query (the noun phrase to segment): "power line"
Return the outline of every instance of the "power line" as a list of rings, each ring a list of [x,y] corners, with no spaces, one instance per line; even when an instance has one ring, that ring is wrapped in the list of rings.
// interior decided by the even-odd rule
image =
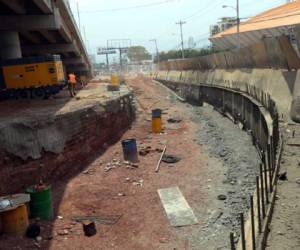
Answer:
[[[200,14],[204,13],[213,8],[214,8],[220,4],[222,0],[220,0],[216,2],[210,2],[215,4],[213,5],[208,5],[204,8],[202,8],[195,12],[191,15],[183,19],[184,20],[186,21],[194,19],[194,18],[199,16]]]
[[[119,8],[107,9],[99,10],[85,11],[80,12],[86,14],[93,13],[110,12],[120,11],[136,9],[151,7],[159,5],[167,4],[168,3],[176,1],[174,0],[167,0],[163,1],[156,2],[145,4],[132,6]]]

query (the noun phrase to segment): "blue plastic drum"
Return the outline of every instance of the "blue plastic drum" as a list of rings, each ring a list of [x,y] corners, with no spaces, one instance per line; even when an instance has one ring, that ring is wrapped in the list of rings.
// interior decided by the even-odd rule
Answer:
[[[138,156],[136,140],[134,139],[125,139],[127,140],[123,140],[122,143],[123,150],[124,160],[129,161],[134,163],[138,162]]]

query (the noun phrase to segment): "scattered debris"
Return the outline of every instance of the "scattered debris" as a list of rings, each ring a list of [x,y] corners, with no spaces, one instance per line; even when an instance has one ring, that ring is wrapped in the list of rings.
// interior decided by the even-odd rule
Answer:
[[[87,224],[83,223],[82,226],[83,224],[83,230],[85,234],[85,236],[89,237],[94,236],[97,232],[96,227],[94,222],[90,222]]]
[[[181,159],[180,157],[173,155],[168,155],[166,154],[162,157],[162,161],[166,163],[170,163],[173,164],[171,163],[176,163],[180,161]]]
[[[163,145],[167,144],[167,140],[162,140],[159,142],[162,146]]]
[[[41,247],[39,243],[35,242],[34,245],[36,248],[41,248]]]
[[[144,182],[142,179],[138,181],[133,181],[132,184],[136,186],[143,186],[143,182]]]
[[[42,241],[42,237],[40,236],[38,236],[35,238],[37,242],[41,242]]]
[[[104,166],[104,171],[107,172],[113,169],[119,168],[123,166],[124,165],[125,165],[127,169],[134,169],[139,167],[138,164],[130,162],[131,161],[124,161],[122,162],[116,159],[113,159],[113,161],[106,164],[105,168]]]
[[[218,200],[226,200],[227,198],[227,196],[222,194],[217,196]]]
[[[148,146],[143,148],[139,151],[139,155],[144,156],[149,155],[147,154],[154,152],[158,152],[160,153],[164,150],[160,148],[152,149],[152,147],[150,146]]]
[[[123,193],[118,193],[118,196],[127,196]]]
[[[178,118],[170,118],[166,121],[169,123],[180,123],[182,120]]]
[[[151,152],[151,146],[146,146],[148,147],[143,148],[139,151],[139,155],[144,156],[145,156]]]
[[[57,216],[58,219],[63,219],[63,216]]]
[[[99,224],[112,225],[118,222],[122,215],[95,215],[91,216],[74,216],[70,219],[77,222],[91,221],[95,222]]]
[[[165,146],[162,153],[160,158],[158,162],[156,167],[155,172],[159,172],[159,170],[160,164],[164,155],[166,150],[166,146]]]
[[[70,234],[69,233],[69,231],[65,229],[63,230],[61,230],[57,232],[58,235],[63,236]]]
[[[159,153],[162,153],[163,151],[164,150],[160,148],[156,148],[155,151]]]
[[[282,181],[288,180],[287,177],[287,172],[286,171],[278,174],[278,179]]]
[[[94,170],[88,169],[90,170],[86,170],[82,172],[83,174],[88,175],[93,175],[94,174]]]
[[[130,169],[134,168],[138,168],[139,167],[138,164],[134,163],[132,163],[126,168],[132,168]]]

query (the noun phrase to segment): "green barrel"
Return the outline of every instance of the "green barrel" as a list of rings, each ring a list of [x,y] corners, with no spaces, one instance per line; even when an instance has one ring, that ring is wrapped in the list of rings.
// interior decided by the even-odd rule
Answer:
[[[41,191],[39,191],[35,190],[34,186],[29,187],[26,189],[26,193],[30,194],[30,204],[29,202],[30,208],[30,213],[31,217],[35,218],[38,217],[42,219],[49,220],[53,219],[54,212],[53,211],[52,194],[51,190],[51,186],[49,184],[49,186]]]

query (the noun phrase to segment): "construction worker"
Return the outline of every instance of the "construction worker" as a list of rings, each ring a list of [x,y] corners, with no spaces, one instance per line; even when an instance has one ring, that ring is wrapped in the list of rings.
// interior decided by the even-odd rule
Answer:
[[[70,94],[71,97],[74,97],[76,95],[75,91],[76,81],[76,77],[74,73],[70,73],[68,76],[68,87]]]

